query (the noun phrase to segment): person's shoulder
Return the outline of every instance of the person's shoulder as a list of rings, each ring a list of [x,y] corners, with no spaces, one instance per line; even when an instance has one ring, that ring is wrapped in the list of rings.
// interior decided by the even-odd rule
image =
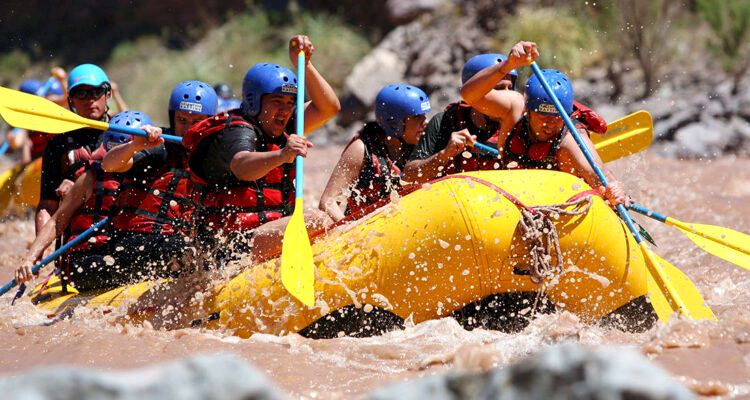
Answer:
[[[448,122],[444,122],[444,119],[448,117],[449,114],[444,111],[440,111],[434,115],[429,121],[425,129],[425,135],[429,136],[436,135],[440,133],[440,128],[448,124]]]
[[[429,123],[441,123],[444,119],[448,117],[450,115],[445,111],[441,111],[435,114],[434,114],[432,118],[430,119]]]
[[[162,145],[164,146],[159,146],[155,149],[161,149],[171,155],[172,154],[181,154],[186,152],[188,150],[180,143],[175,143],[167,141]]]
[[[366,143],[364,141],[361,137],[354,137],[350,142],[345,148],[344,153],[351,154],[351,155],[360,153],[364,153],[366,147]]]
[[[212,141],[236,140],[245,138],[256,139],[260,134],[260,130],[254,125],[250,123],[246,124],[242,123],[232,124],[227,126],[218,132],[214,137]]]

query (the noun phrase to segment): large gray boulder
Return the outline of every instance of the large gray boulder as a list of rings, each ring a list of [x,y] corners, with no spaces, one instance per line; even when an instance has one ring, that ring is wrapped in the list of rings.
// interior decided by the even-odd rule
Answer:
[[[384,86],[391,83],[397,83],[403,80],[407,67],[406,62],[395,52],[383,47],[377,47],[367,55],[354,67],[352,71],[347,77],[345,81],[345,86],[346,90],[353,94],[363,104],[370,105],[374,104],[375,99],[380,89]]]
[[[345,142],[351,138],[349,133],[356,130],[353,126],[359,127],[371,114],[377,93],[384,86],[391,83],[405,82],[422,88],[430,97],[434,113],[440,110],[450,103],[459,99],[460,71],[466,60],[472,56],[489,49],[490,43],[487,36],[480,28],[474,19],[465,15],[466,7],[442,1],[436,1],[436,9],[409,23],[399,26],[388,33],[378,45],[355,66],[345,82],[345,93],[341,96],[342,110],[328,129],[334,141]]]
[[[151,400],[171,399],[192,400],[272,400],[285,398],[273,387],[263,375],[236,356],[219,354],[208,356],[198,356],[165,365],[150,367],[130,372],[99,372],[71,367],[57,367],[44,369],[18,376],[0,380],[0,392],[5,399],[41,400]]]
[[[418,381],[397,384],[375,392],[367,399],[372,400],[405,400],[430,399],[434,400],[483,399],[491,400],[518,399],[546,399],[551,400],[564,399],[615,400],[624,399],[655,400],[678,400],[694,398],[693,394],[670,377],[666,372],[632,349],[615,347],[592,350],[576,344],[564,344],[543,351],[506,368],[475,374],[468,373],[429,377]]]
[[[441,4],[445,2],[445,0],[387,0],[386,4],[389,14],[390,20],[396,24],[401,24],[409,22],[413,20],[422,14],[433,11]]]

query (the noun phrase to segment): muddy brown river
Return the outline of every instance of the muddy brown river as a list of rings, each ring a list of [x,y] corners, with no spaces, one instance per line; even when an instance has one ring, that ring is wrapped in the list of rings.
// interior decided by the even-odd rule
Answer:
[[[43,366],[69,364],[103,370],[140,367],[200,353],[232,352],[247,360],[269,376],[282,390],[297,398],[354,399],[388,383],[454,370],[481,370],[514,362],[545,347],[567,340],[593,346],[622,345],[634,347],[668,370],[696,394],[721,398],[750,398],[750,272],[702,251],[676,229],[636,216],[658,242],[654,251],[690,276],[718,317],[718,322],[673,321],[637,335],[583,324],[575,316],[565,313],[541,316],[521,333],[509,334],[484,330],[465,331],[452,319],[428,321],[377,337],[361,339],[347,338],[313,340],[294,335],[284,336],[258,335],[245,339],[196,328],[167,331],[121,323],[116,317],[81,308],[68,319],[51,321],[24,297],[12,307],[9,296],[0,297],[0,374],[13,375]],[[652,209],[685,221],[724,226],[747,233],[750,229],[750,159],[726,157],[715,160],[677,161],[646,153],[610,164],[633,198]],[[0,281],[7,282],[33,237],[32,220],[21,218],[0,222]],[[306,164],[306,204],[315,204],[339,155],[341,147],[313,148]]]

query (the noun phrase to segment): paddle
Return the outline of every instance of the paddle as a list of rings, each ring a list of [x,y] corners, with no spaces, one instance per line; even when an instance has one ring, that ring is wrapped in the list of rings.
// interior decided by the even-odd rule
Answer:
[[[104,225],[108,221],[107,217],[98,222],[69,242],[67,243],[32,267],[32,273],[37,273],[42,267],[51,262],[71,248],[86,240]],[[0,296],[3,295],[16,285],[16,280],[14,279],[1,288],[0,289]]]
[[[283,236],[281,262],[281,278],[283,286],[296,298],[307,306],[314,306],[314,266],[311,246],[304,218],[303,195],[304,157],[298,155],[295,159],[296,172],[295,181],[295,206],[292,217],[288,223]],[[301,50],[298,55],[297,81],[298,87],[296,109],[296,130],[298,135],[304,136],[304,117],[305,53]]]
[[[146,137],[148,135],[144,130],[109,124],[105,122],[84,118],[64,108],[45,98],[2,87],[0,87],[0,114],[7,123],[15,127],[36,131],[54,134],[64,133],[73,130],[84,128],[92,128],[102,130],[110,130],[127,134]],[[177,143],[182,143],[182,137],[171,135],[161,135],[165,140]]]
[[[591,138],[595,145],[597,152],[602,158],[604,162],[612,161],[644,150],[650,146],[653,138],[653,127],[650,114],[646,110],[641,110],[616,120],[608,124],[608,131],[604,134],[592,134]],[[496,148],[478,143],[475,147],[491,154],[497,155],[498,152]]]
[[[750,236],[740,232],[724,227],[703,224],[689,223],[683,222],[650,210],[638,204],[631,203],[629,207],[632,210],[658,221],[674,227],[680,230],[700,248],[714,255],[741,267],[750,270]]]
[[[53,77],[49,77],[45,84],[36,91],[35,95],[42,97],[45,97],[54,84],[57,78]]]
[[[590,137],[597,151],[603,162],[608,162],[633,154],[637,153],[649,147],[653,139],[653,123],[650,113],[644,110],[641,110],[607,124],[608,128],[606,134],[591,134]]]
[[[46,96],[49,91],[57,78],[51,77],[45,82],[45,84],[36,91],[35,95],[43,97]],[[0,156],[5,154],[9,148],[9,142],[6,140],[0,147]],[[11,132],[11,136],[15,137],[20,128],[14,128]]]
[[[697,289],[688,279],[682,282],[677,282],[668,275],[667,271],[671,265],[662,262],[650,249],[647,243],[640,234],[624,205],[619,204],[615,207],[638,244],[644,256],[648,270],[652,276],[654,282],[663,296],[668,300],[665,304],[652,303],[658,315],[661,320],[668,320],[673,311],[678,311],[690,319],[704,319],[715,320],[716,318],[706,305]],[[535,61],[530,66],[546,92],[550,97],[571,134],[600,181],[605,187],[609,185],[609,181],[594,160],[589,150],[552,89],[547,82],[541,70]]]

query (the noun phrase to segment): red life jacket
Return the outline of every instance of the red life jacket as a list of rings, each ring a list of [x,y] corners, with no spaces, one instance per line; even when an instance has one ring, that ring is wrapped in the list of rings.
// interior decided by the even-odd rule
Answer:
[[[354,187],[347,201],[347,215],[351,215],[353,219],[358,219],[366,214],[365,210],[370,211],[371,205],[379,203],[383,205],[388,203],[392,192],[401,192],[402,188],[400,180],[401,170],[406,160],[391,160],[388,154],[385,134],[381,127],[375,123],[368,123],[351,141],[359,139],[363,141],[365,148],[364,164]]]
[[[530,129],[527,115],[524,115],[514,126],[507,138],[503,150],[503,157],[504,167],[510,169],[552,169],[556,170],[558,166],[556,159],[556,154],[564,136],[567,132],[567,128],[563,128],[561,132],[548,141],[538,142],[532,142],[529,136]]]
[[[192,184],[189,171],[186,167],[186,156],[185,152],[168,151],[166,161],[159,171],[149,179],[128,177],[121,184],[120,191],[115,204],[111,225],[121,232],[128,232],[171,235],[175,234],[190,235],[192,230],[192,215],[195,208],[191,198],[192,192]]]
[[[267,222],[273,221],[289,215],[293,212],[295,203],[294,178],[294,163],[287,163],[273,169],[264,177],[251,182],[243,181],[233,178],[226,182],[208,182],[191,170],[191,176],[196,186],[193,198],[198,210],[196,217],[200,229],[216,230],[220,229],[226,232],[251,230]],[[271,143],[255,122],[246,120],[237,113],[225,113],[204,120],[192,126],[183,138],[183,144],[188,150],[191,161],[203,141],[231,126],[245,126],[258,132],[256,140],[256,151],[261,152],[275,151],[283,148],[279,144]]]
[[[102,145],[99,145],[95,150],[91,151],[85,147],[79,147],[71,150],[64,154],[61,166],[61,174],[65,179],[69,179],[73,181],[77,178],[76,174],[83,168],[87,167],[91,161],[102,161],[107,152]]]
[[[98,161],[90,161],[85,167],[81,167],[76,173],[76,179],[82,175],[85,171],[92,171],[94,175],[94,187],[91,195],[88,199],[76,212],[71,219],[65,234],[65,243],[69,242],[96,223],[109,216],[109,212],[115,202],[120,183],[118,175],[105,172]],[[109,238],[102,229],[97,234],[70,250],[71,252],[88,250],[94,247],[99,247],[105,245],[109,240]]]
[[[506,168],[538,169],[558,169],[556,155],[564,137],[568,131],[566,127],[557,135],[547,141],[532,143],[529,135],[530,131],[528,119],[528,115],[524,115],[524,117],[516,123],[507,138],[503,150],[503,160]],[[599,133],[606,133],[607,127],[606,121],[588,107],[574,100],[574,110],[570,118],[576,122],[576,128]],[[517,165],[508,165],[514,161]]]
[[[607,123],[603,118],[590,108],[574,100],[573,105],[573,112],[571,115],[571,119],[579,121],[589,131],[604,135],[607,131]]]
[[[445,166],[443,174],[451,174],[483,170],[494,170],[501,169],[502,165],[496,157],[491,157],[485,154],[474,152],[469,159],[461,154],[457,155],[452,162]],[[478,133],[473,131],[475,128],[473,124],[469,124],[469,119],[463,116],[472,107],[466,103],[462,101],[455,103],[449,104],[446,108],[444,112],[449,122],[453,132],[468,128],[471,134],[475,135]],[[498,133],[496,130],[485,142],[492,143],[496,143]]]
[[[28,136],[31,143],[31,158],[35,159],[42,156],[49,138],[48,134],[40,132],[33,131],[29,131]]]

